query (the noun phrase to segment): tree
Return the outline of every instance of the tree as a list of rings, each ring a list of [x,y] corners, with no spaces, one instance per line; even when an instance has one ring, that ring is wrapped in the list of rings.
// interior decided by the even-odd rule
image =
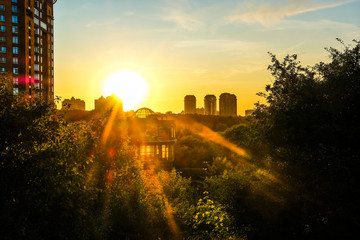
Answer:
[[[60,239],[70,235],[74,238],[83,238],[91,235],[87,223],[85,216],[91,206],[92,198],[88,196],[95,191],[90,187],[86,189],[87,170],[92,163],[91,152],[93,137],[89,128],[83,123],[68,125],[57,116],[53,105],[38,101],[23,101],[22,97],[12,95],[11,89],[7,86],[7,80],[1,75],[0,110],[0,192],[0,234],[5,239]]]
[[[331,61],[327,63],[322,62],[312,67],[303,67],[297,59],[297,55],[286,56],[283,61],[279,61],[275,55],[271,54],[272,65],[268,67],[275,79],[274,84],[266,86],[266,93],[260,93],[267,101],[267,105],[257,105],[256,120],[266,142],[269,146],[270,155],[275,160],[285,163],[289,181],[307,191],[298,197],[308,205],[307,211],[313,211],[314,215],[306,217],[313,219],[310,228],[314,226],[313,233],[324,227],[325,223],[317,219],[330,219],[326,223],[329,236],[341,235],[341,231],[349,234],[359,227],[356,219],[359,215],[358,198],[359,193],[358,186],[359,180],[358,176],[360,151],[356,144],[360,131],[359,123],[360,97],[360,42],[354,40],[354,46],[346,45],[340,40],[343,50],[332,48],[326,49],[330,54]]]

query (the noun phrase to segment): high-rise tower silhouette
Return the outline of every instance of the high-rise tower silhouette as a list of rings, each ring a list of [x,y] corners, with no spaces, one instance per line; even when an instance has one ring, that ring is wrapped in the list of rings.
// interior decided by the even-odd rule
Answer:
[[[215,95],[206,95],[204,99],[204,105],[205,111],[205,115],[215,115],[216,113],[216,103],[217,99]]]
[[[237,99],[235,95],[233,94],[228,93],[224,93],[220,95],[219,104],[219,108],[220,116],[237,116]]]
[[[193,95],[187,95],[186,97],[185,95],[184,102],[184,108],[185,114],[196,114],[196,97]]]

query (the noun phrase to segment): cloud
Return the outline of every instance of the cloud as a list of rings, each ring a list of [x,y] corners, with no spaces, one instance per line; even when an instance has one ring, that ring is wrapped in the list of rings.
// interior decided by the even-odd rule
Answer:
[[[282,19],[286,17],[297,15],[303,13],[321,10],[322,9],[332,8],[347,4],[355,1],[353,0],[343,1],[339,2],[318,4],[314,4],[315,1],[305,0],[292,0],[287,3],[282,5],[282,6],[266,4],[259,7],[257,10],[244,13],[236,14],[227,18],[228,23],[245,23],[249,24],[260,23],[263,25],[268,27]]]
[[[224,78],[232,78],[240,74],[246,73],[250,73],[262,71],[266,71],[267,69],[268,64],[264,61],[240,61],[239,63],[230,65],[226,68],[224,76]]]
[[[250,42],[238,40],[215,39],[200,39],[198,40],[194,40],[176,41],[174,44],[175,47],[180,48],[190,48],[198,50],[202,50],[205,49],[210,52],[229,52],[234,55],[246,52],[255,51],[255,50],[264,49],[265,45],[261,43],[254,42]]]
[[[123,15],[130,16],[135,15],[135,13],[131,11],[126,11],[122,13],[125,14]]]
[[[168,15],[163,18],[163,20],[168,21],[175,23],[180,27],[186,30],[190,31],[194,31],[199,30],[202,26],[203,25],[202,22],[189,14],[183,11],[179,10],[168,10]]]
[[[289,20],[285,20],[278,23],[276,23],[270,28],[260,29],[254,30],[260,32],[277,31],[281,31],[289,29],[297,29],[316,30],[320,30],[329,29],[338,30],[349,31],[353,30],[355,31],[359,29],[359,26],[358,26],[348,23],[339,22],[323,19],[324,20],[313,21],[309,21]]]
[[[88,28],[100,28],[112,25],[114,23],[110,21],[99,22],[101,21],[97,22],[92,21],[94,22],[89,22],[85,24],[85,27]]]
[[[192,6],[192,2],[189,0],[165,0],[165,7],[162,8],[163,12],[163,14],[161,18],[163,21],[166,21],[174,23],[179,27],[188,31],[196,31],[200,29],[203,25],[203,23],[199,18],[195,17],[192,11],[190,11],[194,8]]]

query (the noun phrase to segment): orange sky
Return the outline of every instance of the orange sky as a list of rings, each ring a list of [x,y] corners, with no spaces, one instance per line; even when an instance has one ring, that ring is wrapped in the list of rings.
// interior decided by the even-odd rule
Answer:
[[[238,114],[243,115],[245,110],[253,108],[253,104],[259,100],[255,93],[264,90],[266,84],[270,84],[273,80],[266,69],[270,61],[267,51],[273,52],[281,58],[287,54],[297,53],[304,65],[313,64],[321,60],[327,60],[327,52],[322,48],[331,46],[340,47],[334,38],[339,37],[347,42],[360,37],[359,30],[360,18],[358,13],[360,1],[327,1],[323,0],[313,1],[295,1],[275,0],[271,5],[266,1],[258,1],[254,4],[247,1],[234,1],[164,0],[131,1],[63,0],[55,4],[55,94],[63,98],[80,98],[86,101],[87,111],[94,108],[94,100],[104,94],[103,87],[105,79],[111,74],[122,69],[131,69],[141,74],[148,82],[148,94],[142,103],[131,107],[135,109],[145,106],[160,112],[172,111],[176,113],[181,112],[185,95],[192,94],[197,97],[197,107],[202,107],[205,94],[213,94],[217,96],[224,92],[236,94],[238,101]],[[124,98],[124,105],[128,104]]]

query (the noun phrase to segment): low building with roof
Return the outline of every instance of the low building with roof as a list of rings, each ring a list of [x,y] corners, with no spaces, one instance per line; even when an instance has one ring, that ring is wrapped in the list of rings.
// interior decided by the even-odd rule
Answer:
[[[129,135],[138,146],[138,151],[139,157],[145,161],[146,165],[153,164],[155,167],[169,170],[173,167],[174,157],[174,146],[176,141],[175,130],[175,122],[172,120],[164,120],[148,108],[140,108],[135,113],[135,118],[129,119]]]
[[[85,101],[84,101],[80,99],[75,99],[73,96],[71,99],[67,99],[63,100],[62,105],[62,110],[78,110],[85,111]]]

